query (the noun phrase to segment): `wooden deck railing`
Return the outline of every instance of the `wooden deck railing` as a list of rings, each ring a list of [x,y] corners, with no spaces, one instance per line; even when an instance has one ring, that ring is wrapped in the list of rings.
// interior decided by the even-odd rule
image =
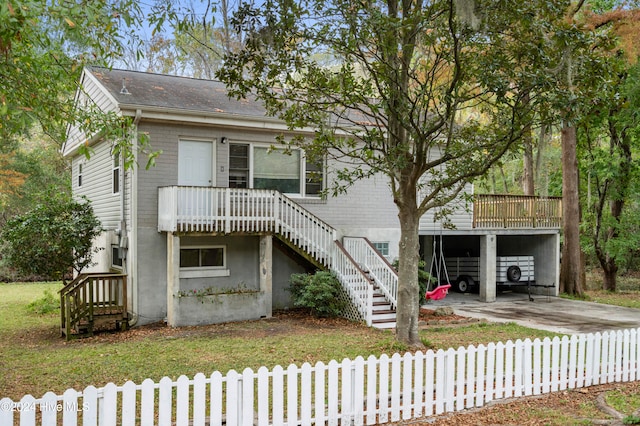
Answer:
[[[548,197],[501,195],[482,194],[474,196],[473,223],[473,228],[560,228],[562,224],[562,197]]]
[[[84,334],[89,335],[93,333],[94,328],[102,318],[112,322],[117,326],[126,325],[127,317],[127,276],[123,274],[97,273],[85,273],[78,276],[59,291],[61,299],[61,332],[69,340],[72,336]]]
[[[284,195],[274,190],[176,186],[159,188],[158,217],[158,230],[169,232],[246,233],[276,233],[306,251],[325,266],[329,266],[336,236],[336,231],[322,220]]]

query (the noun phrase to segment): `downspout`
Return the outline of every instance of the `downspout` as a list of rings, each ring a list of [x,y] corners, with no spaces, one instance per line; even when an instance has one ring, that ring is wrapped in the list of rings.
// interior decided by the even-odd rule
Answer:
[[[138,312],[137,272],[137,200],[137,178],[133,175],[134,169],[131,170],[131,177],[130,208],[131,238],[128,238],[129,254],[126,263],[129,277],[128,282],[131,292],[131,303],[133,315],[129,322],[129,326],[135,326],[139,319]],[[142,114],[142,109],[136,109],[135,117],[133,121],[134,129],[134,133],[132,136],[132,144],[131,148],[134,156],[134,168],[137,164],[138,156],[138,127]],[[124,219],[125,216],[125,204],[123,203],[121,214]],[[133,259],[130,263],[128,259]]]

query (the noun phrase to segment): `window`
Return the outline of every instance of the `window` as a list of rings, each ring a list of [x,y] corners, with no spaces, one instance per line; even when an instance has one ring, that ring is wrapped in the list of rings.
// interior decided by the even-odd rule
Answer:
[[[376,250],[383,256],[388,257],[389,255],[389,242],[372,242],[373,245]]]
[[[229,156],[229,188],[248,188],[249,176],[249,144],[230,144],[229,147],[230,151]]]
[[[313,162],[306,160],[305,163],[305,195],[310,196],[319,196],[323,188],[323,163]]]
[[[112,260],[112,266],[122,268],[123,266],[123,260],[121,256],[121,251],[120,247],[116,244],[112,244],[111,246]]]
[[[274,189],[286,194],[290,194],[306,196],[318,196],[323,189],[324,171],[323,164],[309,161],[303,158],[303,152],[299,149],[293,149],[289,151],[262,146],[252,146],[248,144],[229,144],[229,187],[236,188]]]
[[[288,153],[282,150],[271,150],[261,147],[254,147],[254,160],[253,187],[257,189],[275,189],[283,193],[300,194],[300,150],[294,150]]]
[[[210,247],[189,247],[180,249],[180,268],[224,268],[226,263],[226,255],[224,246],[212,246]]]
[[[83,171],[83,165],[84,164],[80,163],[78,165],[78,176],[77,174],[78,182],[78,187],[82,187]]]
[[[114,155],[113,160],[112,183],[113,181],[113,194],[119,194],[120,192],[120,160],[119,155]]]

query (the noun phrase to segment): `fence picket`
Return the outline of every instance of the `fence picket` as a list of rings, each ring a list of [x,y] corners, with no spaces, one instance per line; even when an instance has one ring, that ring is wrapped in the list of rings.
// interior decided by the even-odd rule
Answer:
[[[618,330],[618,331],[614,333],[616,337],[615,353],[614,358],[615,382],[619,382],[622,381],[622,370],[623,354],[622,355],[623,340],[624,338],[622,330]]]
[[[445,383],[444,381],[445,389],[444,395],[445,401],[445,410],[448,412],[453,412],[455,409],[455,383],[456,385],[455,376],[456,370],[455,366],[456,360],[456,351],[450,347],[445,353]]]
[[[193,386],[193,409],[192,422],[193,426],[204,426],[206,421],[206,375],[199,373],[194,377]]]
[[[434,373],[435,365],[435,355],[433,351],[428,351],[425,355],[424,360],[425,370],[424,374],[425,380],[425,389],[424,408],[424,412],[425,416],[431,416],[433,413],[435,408],[434,403],[434,397],[435,371]]]
[[[116,385],[112,383],[108,383],[103,389],[103,409],[99,420],[101,420],[100,422],[101,426],[116,426],[117,422],[117,408],[118,390]],[[171,410],[171,404],[169,404],[169,410]],[[167,381],[171,384],[170,380]]]
[[[401,372],[402,362],[402,357],[397,353],[391,357],[391,398],[390,396],[391,404],[391,421],[400,421],[400,409],[402,390]]]
[[[82,408],[83,426],[89,426],[98,424],[98,393],[97,389],[93,386],[88,386],[83,393],[82,399],[83,403]],[[146,426],[145,423],[142,423],[143,426]]]
[[[19,414],[20,421],[20,425],[35,425],[36,417],[36,409],[37,403],[35,398],[30,395],[25,395],[20,401],[17,408],[15,409]],[[43,402],[40,402],[40,408],[42,411]],[[43,412],[43,424],[47,424],[44,422],[45,418]],[[49,424],[55,424],[55,417],[52,423]]]
[[[495,399],[495,369],[496,351],[496,347],[495,343],[489,343],[487,346],[486,367],[485,388],[485,401],[489,402]]]
[[[384,423],[388,422],[389,408],[389,366],[390,360],[387,354],[382,354],[379,360],[379,379],[378,383],[379,389],[379,398],[378,421],[380,423]]]
[[[221,426],[223,423],[223,378],[220,372],[216,371],[211,375],[210,392],[210,426]]]
[[[638,371],[637,364],[639,358],[640,346],[638,343],[638,330],[632,329],[630,332],[630,345],[629,368],[629,380],[634,381],[640,379],[640,375],[638,375]]]
[[[623,330],[623,343],[621,360],[622,362],[622,376],[621,380],[624,382],[629,382],[629,375],[630,371],[628,362],[630,358],[630,334],[629,330]]]
[[[505,343],[505,382],[504,397],[507,398],[514,396],[514,356],[515,344],[510,340]]]
[[[466,392],[465,390],[466,386],[465,381],[466,351],[464,347],[459,347],[456,353],[456,403],[455,410],[459,411],[464,409],[465,398]]]
[[[315,373],[314,377],[315,387],[315,406],[314,413],[316,425],[325,425],[326,415],[326,409],[325,386],[326,380],[325,380],[327,368],[323,362],[318,362],[315,366]]]
[[[142,382],[141,389],[141,404],[140,408],[141,426],[150,426],[154,425],[155,419],[155,383],[150,379],[146,379]]]
[[[541,363],[542,355],[542,342],[537,337],[532,343],[532,370],[533,368],[532,377],[532,391],[533,395],[540,395],[542,386],[542,361]]]
[[[365,373],[365,361],[363,357],[359,356],[353,361],[353,369],[352,404],[353,420],[352,424],[359,426],[364,424],[364,405],[365,395],[364,391]]]
[[[466,374],[467,393],[466,404],[466,408],[471,408],[475,406],[476,391],[475,374],[475,367],[476,355],[477,351],[474,345],[469,345],[467,349],[466,356],[467,354],[466,360],[467,367]]]
[[[551,388],[551,383],[553,379],[551,372],[551,340],[547,337],[545,337],[542,343],[542,376],[541,380],[542,384],[541,391],[544,394],[549,393]]]
[[[371,425],[376,424],[377,420],[376,414],[378,410],[377,403],[377,385],[378,361],[374,355],[370,355],[367,360],[367,380],[366,403],[366,424]]]
[[[291,363],[287,369],[287,391],[286,395],[287,403],[287,423],[290,425],[294,425],[298,424],[298,367]]]
[[[269,425],[269,404],[270,400],[269,387],[269,371],[265,366],[259,368],[257,381],[258,385],[257,389],[258,413],[258,426],[264,426]]]
[[[254,375],[253,370],[249,368],[244,368],[241,379],[241,392],[239,392],[239,396],[242,400],[241,407],[242,405],[242,421],[238,424],[254,426]]]
[[[279,365],[270,370],[262,366],[256,373],[248,368],[240,374],[232,370],[225,376],[215,371],[209,378],[199,372],[192,381],[184,375],[175,382],[165,377],[157,385],[148,378],[139,386],[129,380],[121,388],[111,383],[100,389],[90,386],[81,393],[69,388],[61,397],[49,391],[40,400],[28,395],[15,404],[8,398],[0,399],[0,424],[13,424],[17,421],[21,426],[35,426],[37,420],[44,425],[77,426],[81,417],[84,425],[203,425],[208,423],[212,425],[232,424],[244,425],[299,424],[303,425],[382,424],[391,421],[409,420],[483,405],[492,400],[521,395],[539,394],[571,388],[639,379],[640,344],[637,329],[558,338],[559,337],[474,346],[444,350],[367,357],[315,364],[291,365],[285,370]]]
[[[300,373],[300,391],[301,396],[300,407],[300,419],[302,425],[311,425],[312,413],[312,398],[313,394],[312,389],[312,379],[313,369],[309,363],[304,363],[301,368]]]
[[[331,426],[338,426],[338,417],[339,391],[338,393],[339,385],[339,365],[337,361],[333,360],[329,362],[328,369],[328,401],[327,405],[328,409],[328,424]]]
[[[585,377],[585,366],[586,352],[585,354],[586,346],[586,337],[587,336],[583,335],[578,336],[577,349],[577,364],[576,387],[580,388],[584,387]]]
[[[477,348],[476,373],[475,383],[476,387],[476,394],[475,392],[476,400],[475,407],[480,407],[484,405],[485,401],[484,399],[485,395],[485,391],[484,387],[485,383],[485,378],[486,346],[480,344]]]
[[[444,413],[445,405],[445,381],[446,367],[445,352],[441,349],[437,351],[435,361],[435,414],[440,414]]]
[[[530,339],[526,339],[523,343],[523,356],[522,360],[523,364],[522,371],[522,381],[523,393],[525,396],[529,396],[533,394],[533,380],[532,371],[533,359],[532,361],[533,353],[533,344]]]
[[[122,419],[121,424],[124,426],[131,426],[135,425],[136,421],[136,409],[137,391],[136,384],[131,381],[127,381],[122,388]]]

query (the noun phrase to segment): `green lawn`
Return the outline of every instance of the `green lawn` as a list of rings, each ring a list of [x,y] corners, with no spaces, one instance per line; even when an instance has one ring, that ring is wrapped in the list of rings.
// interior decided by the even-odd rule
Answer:
[[[129,379],[139,383],[146,378],[157,380],[165,376],[176,378],[183,374],[192,377],[199,372],[209,374],[217,370],[225,373],[232,369],[268,367],[336,360],[404,351],[403,347],[397,344],[392,333],[341,320],[320,320],[284,315],[270,319],[201,327],[189,327],[174,329],[160,325],[139,327],[124,333],[99,333],[95,337],[67,342],[59,335],[59,313],[39,315],[26,308],[29,303],[40,298],[47,289],[57,294],[60,283],[39,283],[35,284],[0,284],[0,363],[3,373],[0,377],[0,397],[21,398],[25,393],[38,397],[49,391],[60,393],[70,387],[80,390],[89,385],[101,386],[109,382],[122,384]],[[533,330],[511,324],[474,324],[457,328],[441,327],[423,331],[423,339],[432,348],[445,348],[522,338],[551,336],[548,332]]]

